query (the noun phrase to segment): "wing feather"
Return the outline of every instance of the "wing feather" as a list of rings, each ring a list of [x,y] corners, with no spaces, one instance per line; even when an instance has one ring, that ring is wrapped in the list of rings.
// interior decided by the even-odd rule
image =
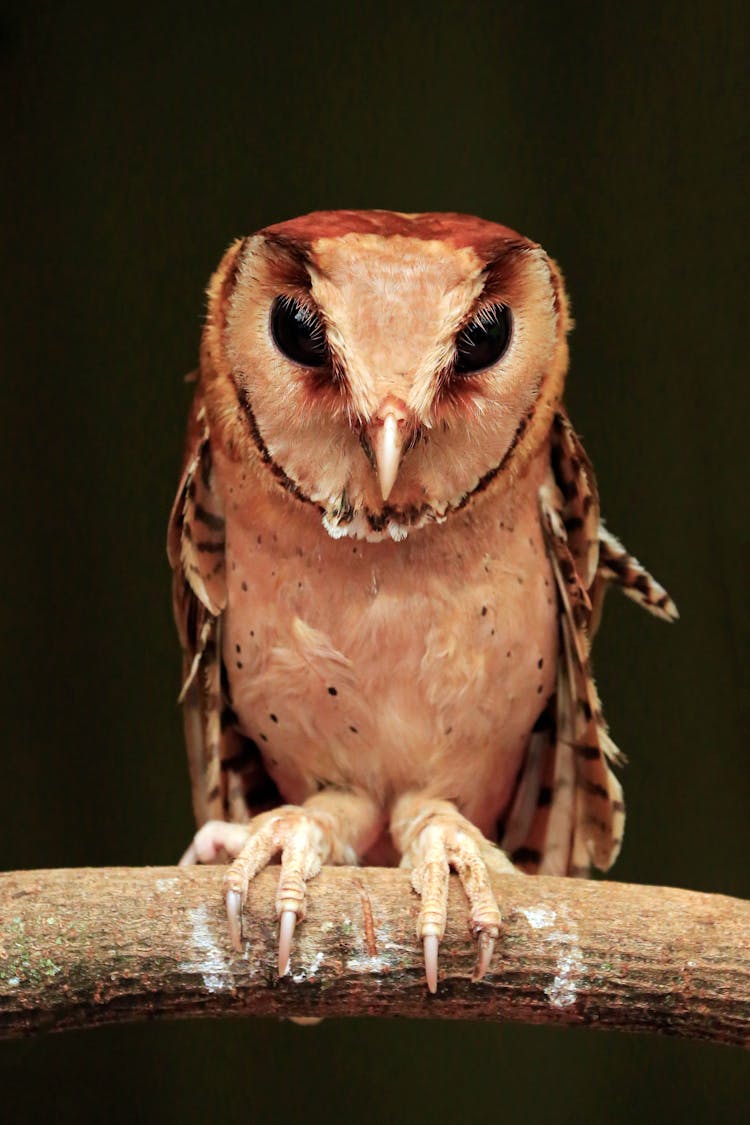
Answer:
[[[639,601],[663,616],[670,616],[672,605],[664,591],[601,525],[596,477],[581,442],[562,410],[555,416],[550,443],[551,480],[540,492],[540,516],[558,596],[559,618],[559,651],[553,732],[541,767],[533,738],[506,831],[514,827],[509,840],[526,856],[536,852],[538,873],[586,875],[591,864],[605,871],[614,861],[621,845],[625,816],[622,789],[611,767],[625,760],[609,736],[590,667],[590,649],[606,584],[616,580]],[[518,829],[536,795],[536,807],[520,845]]]
[[[679,618],[677,607],[665,589],[650,574],[634,556],[630,554],[617,538],[601,524],[599,534],[600,546],[598,568],[592,590],[592,602],[594,610],[593,628],[598,627],[604,594],[609,584],[619,585],[623,593],[652,614],[671,623]]]
[[[567,416],[559,412],[552,427],[550,456],[553,478],[540,494],[542,526],[557,588],[560,617],[560,639],[554,757],[554,781],[539,872],[587,875],[591,862],[605,872],[614,862],[622,843],[625,815],[622,788],[611,768],[625,761],[609,735],[589,664],[590,646],[597,626],[607,583],[619,583],[626,594],[663,619],[674,620],[678,611],[668,594],[604,527],[600,520],[596,479],[586,453]]]
[[[221,655],[222,614],[227,602],[224,521],[221,498],[214,482],[211,458],[210,434],[205,411],[198,394],[191,414],[185,466],[170,517],[168,532],[168,556],[173,569],[173,608],[183,651],[183,682],[179,700],[182,705],[194,810],[198,826],[210,818],[244,822],[255,812],[279,803],[278,791],[266,773],[257,744],[237,730]]]
[[[573,874],[586,874],[590,863],[606,871],[619,854],[624,826],[624,806],[621,787],[609,764],[622,759],[608,734],[589,663],[591,637],[592,607],[589,591],[596,578],[599,561],[599,507],[593,471],[580,442],[564,416],[559,416],[553,432],[553,468],[557,463],[556,488],[545,487],[540,495],[541,519],[557,588],[560,611],[560,652],[558,664],[559,743],[570,747],[573,755],[575,792],[571,847],[567,870]]]
[[[544,834],[541,830],[542,809],[549,806],[554,767],[555,734],[554,729],[554,697],[547,704],[536,722],[531,734],[528,750],[510,809],[502,826],[498,826],[498,836],[500,845],[518,867],[531,874],[538,868],[541,857],[541,846],[544,842]],[[537,831],[532,833],[532,824]]]

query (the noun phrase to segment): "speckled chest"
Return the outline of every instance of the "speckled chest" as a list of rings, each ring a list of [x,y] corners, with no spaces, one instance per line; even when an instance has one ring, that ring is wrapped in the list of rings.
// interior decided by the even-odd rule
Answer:
[[[489,826],[507,801],[533,725],[554,687],[557,646],[557,610],[551,573],[542,538],[536,496],[548,470],[541,460],[504,503],[486,503],[414,532],[403,543],[331,540],[313,508],[253,488],[252,481],[226,495],[228,604],[223,620],[223,651],[233,706],[243,731],[257,742],[285,800],[299,802],[326,784],[364,789],[387,806],[398,793],[417,788],[457,802],[476,824]]]

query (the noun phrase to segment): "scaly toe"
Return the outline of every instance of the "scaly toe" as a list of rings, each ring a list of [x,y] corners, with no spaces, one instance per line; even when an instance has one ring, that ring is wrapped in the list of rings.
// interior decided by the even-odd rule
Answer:
[[[289,968],[292,940],[297,920],[297,911],[286,909],[281,911],[279,918],[278,972],[279,977],[283,976],[288,972]]]

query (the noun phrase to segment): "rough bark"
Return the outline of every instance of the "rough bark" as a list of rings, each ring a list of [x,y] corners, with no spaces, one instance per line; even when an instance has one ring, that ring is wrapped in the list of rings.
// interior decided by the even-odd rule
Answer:
[[[393,1016],[482,1019],[577,1025],[694,1037],[744,1045],[750,1044],[750,904],[725,897],[665,888],[535,877],[498,877],[495,887],[504,912],[503,928],[487,979],[473,984],[474,945],[468,930],[466,905],[459,885],[452,879],[448,930],[440,952],[440,980],[437,995],[428,995],[415,930],[418,902],[405,872],[391,869],[326,868],[311,884],[307,919],[297,929],[289,975],[276,978],[275,869],[264,871],[252,885],[245,917],[245,951],[235,955],[228,942],[221,893],[222,868],[179,868],[49,870],[0,874],[0,1034],[11,1035],[160,1017],[233,1016]]]

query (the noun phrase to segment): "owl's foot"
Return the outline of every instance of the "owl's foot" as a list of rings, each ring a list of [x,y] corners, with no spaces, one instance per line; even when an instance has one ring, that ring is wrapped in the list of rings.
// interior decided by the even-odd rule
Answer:
[[[391,827],[394,840],[402,853],[401,866],[411,868],[411,884],[422,898],[416,933],[423,944],[426,977],[429,991],[435,994],[437,986],[439,944],[446,927],[450,867],[456,870],[469,902],[470,928],[478,943],[477,962],[473,980],[481,980],[488,970],[501,922],[501,914],[491,886],[489,871],[507,873],[516,871],[512,863],[448,802],[409,796],[401,799],[395,809]]]
[[[257,816],[245,825],[211,820],[201,828],[180,861],[181,865],[222,862],[229,856],[233,861],[224,878],[224,891],[230,937],[235,950],[242,952],[242,915],[250,881],[280,852],[281,868],[276,899],[276,910],[279,923],[279,942],[278,959],[279,975],[284,975],[288,969],[292,940],[297,922],[305,916],[306,882],[317,874],[324,863],[355,864],[383,831],[384,817],[381,808],[365,795],[336,789],[324,789],[308,799],[303,806],[282,806]]]
[[[292,939],[297,922],[305,916],[306,882],[317,874],[326,861],[356,863],[356,855],[336,837],[334,818],[324,812],[307,810],[296,806],[283,806],[256,817],[248,827],[249,836],[225,876],[224,885],[227,915],[231,940],[237,952],[242,950],[241,918],[250,881],[266,866],[277,853],[281,853],[281,870],[276,899],[276,910],[279,922],[278,973],[283,976],[288,968]]]

